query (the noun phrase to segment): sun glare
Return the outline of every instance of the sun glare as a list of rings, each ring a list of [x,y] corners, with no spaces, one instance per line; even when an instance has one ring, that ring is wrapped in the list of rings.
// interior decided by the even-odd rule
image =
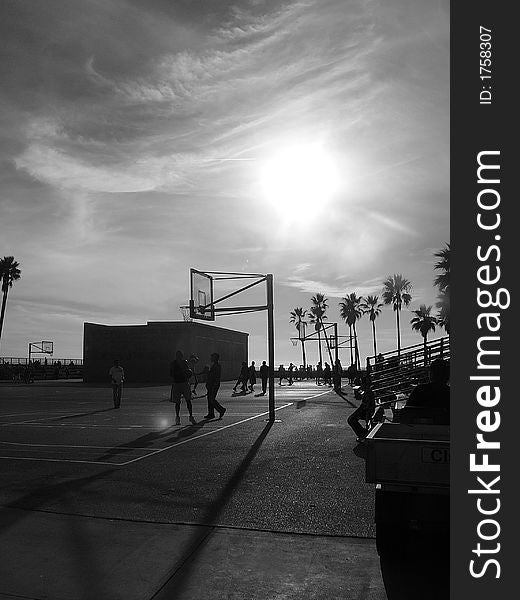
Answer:
[[[266,199],[288,218],[303,214],[311,216],[316,214],[325,208],[338,188],[339,178],[334,162],[321,146],[316,144],[307,144],[284,149],[266,161],[261,174],[261,183]]]

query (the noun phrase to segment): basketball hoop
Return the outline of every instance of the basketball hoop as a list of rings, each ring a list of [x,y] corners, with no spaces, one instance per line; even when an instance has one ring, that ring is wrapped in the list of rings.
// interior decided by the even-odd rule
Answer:
[[[184,322],[192,322],[192,319],[190,315],[190,307],[188,306],[180,306],[179,308],[181,312],[183,319]]]

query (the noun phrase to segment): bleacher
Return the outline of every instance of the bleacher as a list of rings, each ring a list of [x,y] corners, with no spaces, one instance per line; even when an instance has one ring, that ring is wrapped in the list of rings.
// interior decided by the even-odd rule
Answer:
[[[429,364],[436,359],[450,360],[450,351],[449,336],[427,341],[426,346],[422,343],[400,349],[400,354],[396,350],[384,353],[377,356],[367,358],[367,369],[370,373],[372,381],[372,387],[378,404],[397,400],[400,395],[408,396],[416,385],[429,381]]]
[[[80,359],[57,359],[50,361],[46,365],[44,361],[33,361],[28,369],[29,362],[27,358],[7,357],[0,357],[0,381],[19,381],[23,382],[47,380],[66,379],[83,379],[83,361]]]

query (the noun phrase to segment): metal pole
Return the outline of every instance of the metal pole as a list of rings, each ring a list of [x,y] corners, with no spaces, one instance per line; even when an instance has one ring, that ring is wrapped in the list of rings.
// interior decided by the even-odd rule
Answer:
[[[273,274],[266,274],[267,301],[268,325],[268,356],[269,372],[268,391],[269,413],[269,421],[274,423],[275,417],[275,390],[274,371],[275,367],[274,344],[274,304],[273,281]]]
[[[338,355],[338,324],[336,323],[334,323],[334,329],[335,349],[335,361],[338,361],[339,356]]]

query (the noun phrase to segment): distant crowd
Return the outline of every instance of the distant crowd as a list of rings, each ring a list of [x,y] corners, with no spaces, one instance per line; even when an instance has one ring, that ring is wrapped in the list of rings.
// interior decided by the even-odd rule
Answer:
[[[32,383],[36,380],[68,379],[76,375],[77,367],[72,360],[68,363],[62,363],[60,360],[51,362],[46,359],[43,361],[37,360],[28,362],[27,364],[0,362],[0,380],[17,382],[22,383]]]

